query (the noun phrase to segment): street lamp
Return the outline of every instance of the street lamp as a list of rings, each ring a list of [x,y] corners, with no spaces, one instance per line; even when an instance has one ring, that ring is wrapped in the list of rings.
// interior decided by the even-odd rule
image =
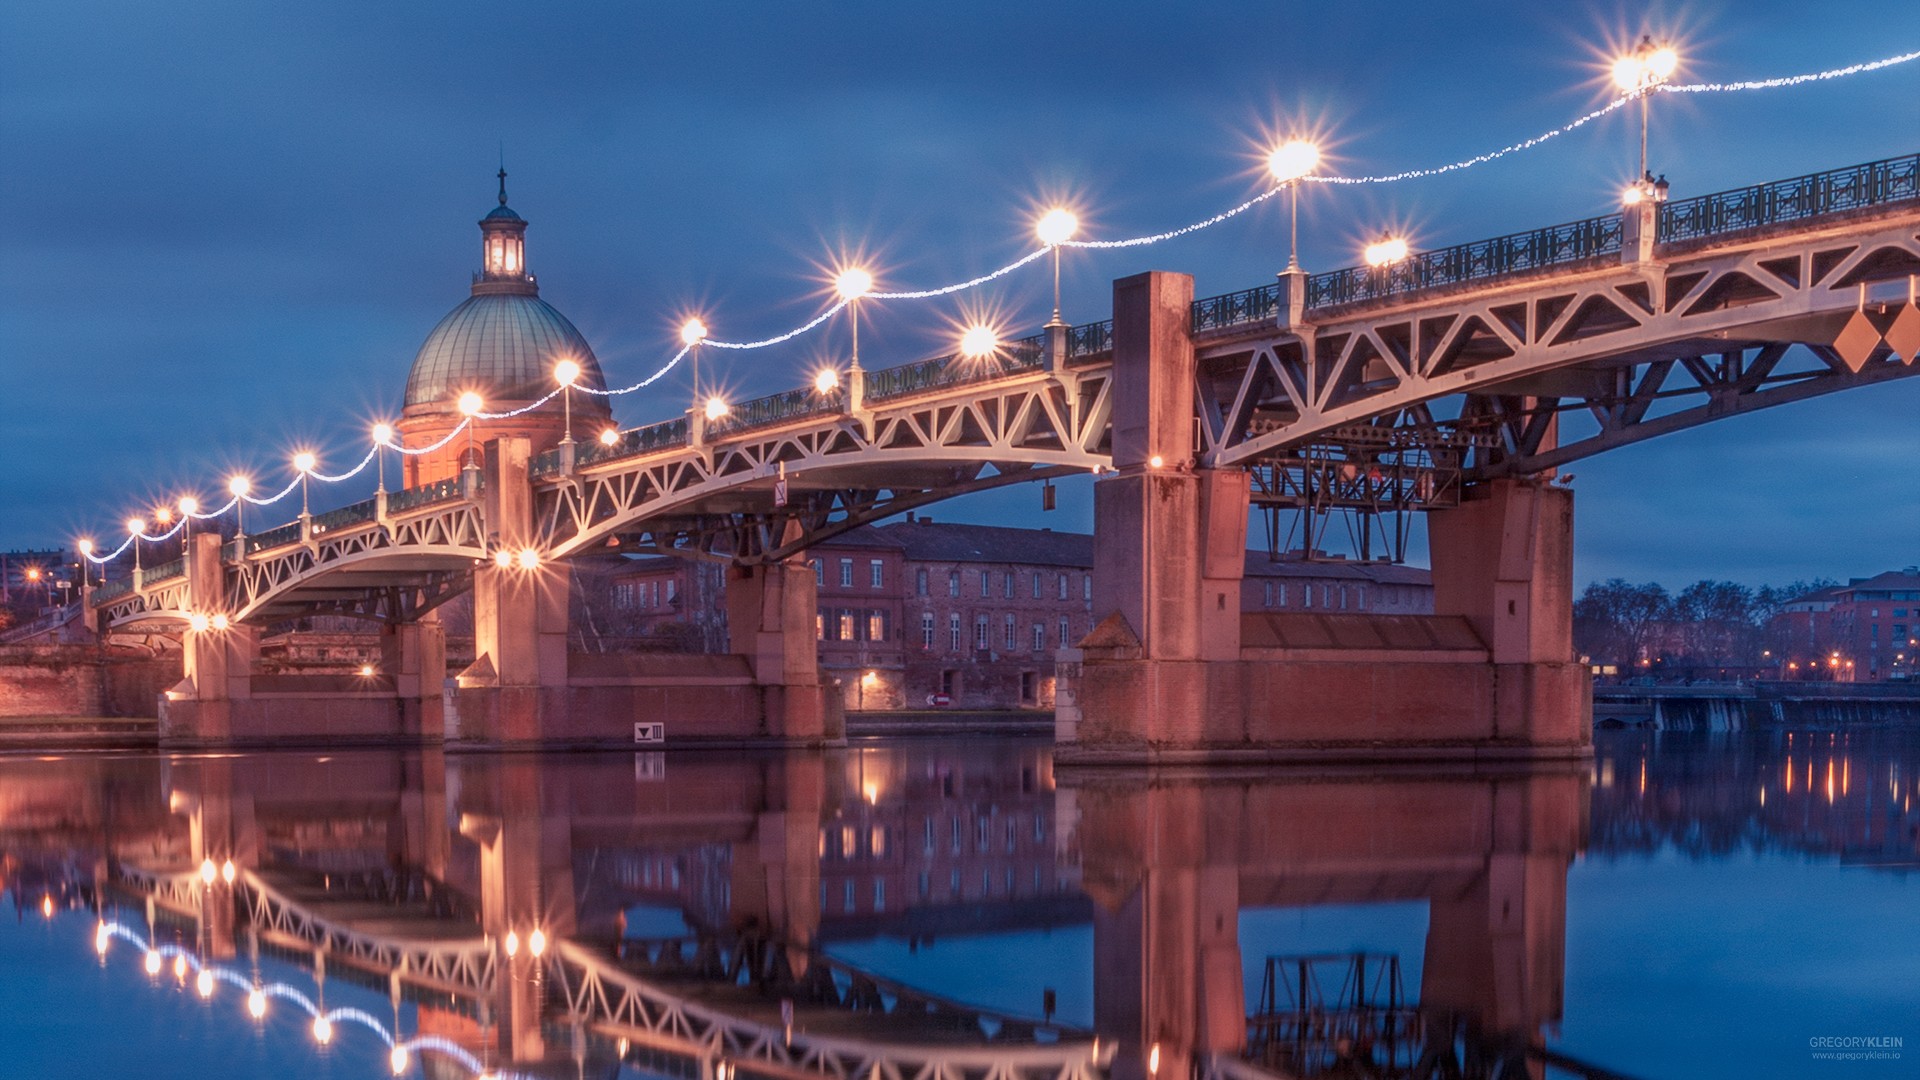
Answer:
[[[981,361],[993,355],[998,349],[1000,344],[995,332],[991,327],[983,325],[974,325],[964,331],[959,346],[961,354],[970,360]]]
[[[459,410],[467,419],[469,435],[469,444],[466,463],[463,468],[478,469],[479,465],[475,449],[475,431],[478,421],[478,415],[484,407],[484,401],[477,392],[467,391],[458,396],[457,402]]]
[[[1406,239],[1384,233],[1379,240],[1366,246],[1362,254],[1367,265],[1376,269],[1389,266],[1406,259],[1410,251]]]
[[[1669,79],[1677,68],[1679,56],[1671,46],[1657,46],[1649,34],[1644,36],[1633,52],[1620,57],[1612,64],[1612,78],[1622,92],[1640,97],[1641,130],[1638,178],[1641,183],[1651,185],[1652,179],[1648,166],[1648,137],[1650,102],[1653,88]]]
[[[377,493],[384,493],[384,449],[391,443],[394,436],[394,430],[391,425],[382,422],[374,425],[371,432],[375,445],[377,484]]]
[[[1036,233],[1041,242],[1050,249],[1053,267],[1053,314],[1048,326],[1061,325],[1060,247],[1076,233],[1079,223],[1076,215],[1063,207],[1056,207],[1047,211],[1036,223]]]
[[[133,539],[131,545],[134,557],[134,568],[136,572],[141,570],[139,541],[146,527],[146,523],[142,518],[132,517],[127,520],[126,527]]]
[[[1300,270],[1297,253],[1299,190],[1301,180],[1316,168],[1320,159],[1320,150],[1313,142],[1296,138],[1288,141],[1270,152],[1267,160],[1269,171],[1274,180],[1288,186],[1290,193],[1290,250],[1287,271],[1292,272]]]
[[[302,517],[309,517],[309,476],[317,465],[317,456],[311,452],[304,451],[296,454],[293,460],[294,467],[300,476],[302,493]]]
[[[851,323],[851,343],[852,349],[851,370],[857,374],[861,369],[858,354],[858,301],[873,290],[874,280],[870,272],[857,268],[850,268],[838,273],[835,283],[836,292],[849,309]]]
[[[199,506],[197,499],[192,496],[181,496],[176,504],[181,517],[182,536],[181,547],[183,558],[190,558],[191,521],[198,512]]]
[[[698,366],[700,346],[708,334],[707,327],[701,319],[694,317],[686,320],[680,330],[681,341],[690,352],[692,401],[697,409],[701,403]]]
[[[564,416],[564,427],[563,444],[572,444],[571,425],[571,391],[575,382],[581,374],[581,367],[575,360],[569,358],[558,361],[553,374],[562,387]]]
[[[236,523],[236,539],[244,541],[244,506],[251,486],[250,481],[246,476],[236,475],[229,479],[228,489],[235,501]]]

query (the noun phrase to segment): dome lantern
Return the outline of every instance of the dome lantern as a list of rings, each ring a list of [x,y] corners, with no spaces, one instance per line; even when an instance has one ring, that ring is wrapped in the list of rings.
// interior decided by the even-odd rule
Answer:
[[[505,186],[506,172],[503,166],[499,172],[499,205],[479,221],[483,236],[483,253],[482,268],[474,277],[473,294],[523,293],[537,296],[537,283],[533,275],[527,272],[524,253],[524,238],[527,222],[508,206]]]

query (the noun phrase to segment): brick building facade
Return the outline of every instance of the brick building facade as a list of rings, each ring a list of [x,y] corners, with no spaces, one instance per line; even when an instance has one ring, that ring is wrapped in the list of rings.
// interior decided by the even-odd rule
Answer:
[[[1854,578],[1846,585],[1823,589],[1789,603],[1773,621],[1770,636],[1783,677],[1824,679],[1836,681],[1878,681],[1911,679],[1920,641],[1920,567],[1909,567],[1868,578]]]
[[[815,547],[807,555],[819,589],[816,629],[821,667],[841,681],[848,710],[861,711],[949,707],[957,709],[1052,709],[1054,702],[1055,652],[1078,642],[1092,629],[1092,535],[950,523],[910,515],[904,522],[858,528]],[[1243,610],[1342,613],[1431,614],[1432,585],[1425,569],[1330,559],[1273,558],[1249,551],[1242,589]],[[725,617],[723,598],[706,599],[698,577],[708,564],[673,559],[638,560],[609,577],[613,607],[652,627],[685,619],[707,626]]]

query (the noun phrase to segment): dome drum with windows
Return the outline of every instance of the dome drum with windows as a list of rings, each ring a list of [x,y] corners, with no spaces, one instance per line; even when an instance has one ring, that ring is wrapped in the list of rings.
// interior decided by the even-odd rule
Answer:
[[[536,278],[526,270],[524,239],[527,222],[507,205],[504,168],[500,173],[499,205],[478,222],[483,234],[483,268],[474,275],[470,296],[437,324],[418,350],[407,383],[403,416],[396,428],[402,444],[410,448],[429,446],[445,437],[464,419],[458,402],[461,394],[478,393],[488,413],[508,412],[544,398],[555,388],[555,368],[568,359],[578,365],[577,386],[604,391],[606,382],[591,346],[567,318],[540,297]],[[535,454],[558,444],[564,436],[564,403],[558,396],[545,405],[508,419],[480,421],[477,443],[509,435],[529,438]],[[468,441],[461,437],[434,454],[408,456],[405,482],[410,487],[456,477],[466,461]],[[595,431],[610,422],[611,413],[604,395],[573,393],[571,405],[575,430]]]

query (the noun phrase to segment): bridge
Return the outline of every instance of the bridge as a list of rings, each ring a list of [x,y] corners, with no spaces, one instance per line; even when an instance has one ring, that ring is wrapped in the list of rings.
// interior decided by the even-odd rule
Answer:
[[[158,624],[183,628],[188,676],[162,705],[164,736],[183,744],[369,733],[502,744],[627,741],[630,721],[675,716],[674,738],[816,743],[839,737],[838,700],[814,661],[813,580],[797,559],[809,546],[864,523],[968,492],[1079,473],[1096,474],[1095,632],[1059,656],[1062,755],[1087,761],[1274,755],[1381,747],[1520,756],[1584,753],[1584,675],[1571,653],[1571,492],[1552,482],[1557,468],[1588,455],[1750,411],[1913,375],[1920,350],[1920,154],[1687,199],[1637,202],[1613,214],[1328,273],[1283,272],[1273,284],[1194,301],[1190,277],[1154,272],[1115,282],[1114,319],[1075,327],[1056,322],[980,361],[956,355],[870,372],[854,369],[844,388],[792,390],[738,405],[718,420],[692,414],[539,453],[524,438],[497,437],[458,479],[392,493],[238,538],[196,537],[183,559],[100,587],[87,601],[102,629]],[[1237,599],[1247,519],[1252,511],[1429,515],[1437,615],[1423,621],[1332,615],[1240,616]],[[566,655],[568,559],[610,550],[726,560],[732,656],[663,670]],[[299,685],[249,674],[258,627],[310,613],[378,620],[390,653],[374,679]],[[433,609],[470,591],[479,659],[442,698],[445,658]]]

